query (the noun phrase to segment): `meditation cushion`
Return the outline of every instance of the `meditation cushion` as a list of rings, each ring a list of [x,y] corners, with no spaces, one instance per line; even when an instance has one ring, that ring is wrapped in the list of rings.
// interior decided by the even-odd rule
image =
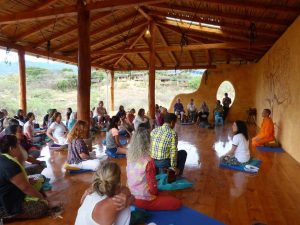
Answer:
[[[280,147],[280,142],[279,144],[278,140],[275,139],[274,141],[271,141],[265,144],[264,146],[267,147],[276,148]]]
[[[77,167],[71,166],[70,164],[66,163],[64,165],[64,169],[71,174],[76,174],[88,172],[95,172],[91,170],[81,169]]]
[[[232,165],[224,163],[223,164],[221,160],[219,166],[221,168],[226,168],[240,171],[248,173],[252,173],[253,174],[258,173],[260,167],[262,163],[262,161],[258,159],[250,159],[250,161],[248,163],[236,165]]]
[[[192,183],[188,181],[184,178],[177,178],[174,182],[170,183],[168,183],[168,175],[166,174],[159,174],[157,175],[156,176],[158,189],[161,190],[177,190],[189,188],[193,186],[193,183]]]

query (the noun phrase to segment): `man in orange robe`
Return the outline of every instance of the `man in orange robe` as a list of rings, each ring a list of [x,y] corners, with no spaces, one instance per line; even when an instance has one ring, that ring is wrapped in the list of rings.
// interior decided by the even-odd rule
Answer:
[[[263,120],[259,133],[253,138],[252,139],[252,149],[254,149],[258,146],[262,146],[269,142],[274,141],[275,141],[274,130],[274,124],[270,116],[271,112],[270,109],[264,109],[262,113]]]

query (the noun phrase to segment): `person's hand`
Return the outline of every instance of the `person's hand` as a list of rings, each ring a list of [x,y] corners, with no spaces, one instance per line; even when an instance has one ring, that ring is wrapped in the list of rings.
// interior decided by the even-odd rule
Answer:
[[[85,199],[86,196],[92,193],[93,193],[93,189],[94,188],[90,187],[87,189],[86,190],[82,196],[80,202],[80,206],[82,204]]]
[[[58,139],[54,138],[53,137],[53,141],[56,143],[58,143]]]
[[[175,175],[178,176],[180,172],[180,169],[176,168],[171,168],[175,171]]]
[[[121,193],[117,195],[116,195],[112,198],[113,202],[113,203],[116,207],[117,210],[120,211],[126,208],[127,206],[128,196],[126,194],[122,193]]]

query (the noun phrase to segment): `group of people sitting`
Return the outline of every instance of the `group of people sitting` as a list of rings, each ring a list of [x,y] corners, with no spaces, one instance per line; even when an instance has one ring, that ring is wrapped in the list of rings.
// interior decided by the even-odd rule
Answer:
[[[121,105],[118,113],[110,119],[104,112],[102,102],[100,117],[97,121],[100,126],[107,124],[106,141],[106,148],[121,154],[126,154],[127,162],[126,170],[128,187],[120,185],[121,170],[117,163],[110,161],[102,161],[91,154],[85,142],[91,128],[86,121],[76,120],[69,131],[67,127],[62,121],[62,115],[54,110],[48,110],[46,125],[48,137],[58,144],[68,144],[68,150],[67,163],[75,167],[95,171],[93,182],[83,195],[81,205],[78,211],[75,224],[129,224],[130,218],[129,204],[133,204],[140,208],[148,210],[174,210],[181,207],[181,202],[173,196],[162,194],[158,191],[155,174],[169,170],[173,170],[177,177],[183,174],[187,154],[186,150],[178,150],[178,137],[174,129],[177,119],[177,115],[173,113],[168,113],[165,108],[156,106],[156,128],[152,127],[144,109],[139,110],[136,117],[134,108],[127,113]],[[0,218],[36,218],[46,215],[53,210],[60,208],[60,204],[47,199],[39,189],[34,186],[34,180],[27,179],[29,174],[40,174],[45,167],[42,162],[37,160],[40,150],[33,142],[36,135],[34,125],[34,114],[28,113],[24,120],[20,113],[17,119],[12,118],[6,122],[8,117],[4,110],[1,110],[0,126],[6,125],[0,143]],[[246,124],[242,121],[237,120],[232,125],[233,135],[232,148],[221,160],[230,164],[241,164],[246,163],[250,160],[249,138]],[[265,108],[262,115],[264,119],[259,134],[251,140],[253,148],[274,140],[274,125],[270,117],[271,111]],[[122,131],[130,138],[129,145],[121,145],[119,136]],[[68,110],[66,123],[70,124],[72,112]],[[22,128],[20,121],[25,124]],[[94,120],[93,115],[90,120]],[[25,161],[31,162],[26,164]]]
[[[181,118],[180,119],[182,123],[193,123],[198,122],[201,127],[203,126],[204,127],[209,124],[208,120],[209,116],[209,109],[205,101],[203,102],[198,110],[194,102],[194,99],[191,99],[189,103],[186,108],[187,108],[187,114],[186,112],[180,98],[178,98],[177,101],[174,106],[174,114]],[[216,105],[213,111],[214,119],[216,125],[220,123],[221,124],[223,124],[228,114],[230,105],[231,103],[231,99],[229,98],[227,93],[225,93],[225,96],[222,101],[223,105],[221,105],[221,101],[219,100],[216,101]]]

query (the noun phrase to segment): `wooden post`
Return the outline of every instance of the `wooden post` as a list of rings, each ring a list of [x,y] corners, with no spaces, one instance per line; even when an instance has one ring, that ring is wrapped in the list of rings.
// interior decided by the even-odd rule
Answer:
[[[114,70],[111,70],[110,73],[111,77],[110,78],[110,111],[114,111]]]
[[[155,119],[155,40],[156,32],[155,25],[152,20],[150,23],[150,35],[151,33],[150,41],[150,45],[149,64],[149,73],[148,100],[148,105],[149,115],[151,119]]]
[[[23,110],[26,115],[27,108],[26,95],[26,75],[25,58],[25,52],[22,50],[18,50],[19,64],[19,108]]]
[[[77,0],[78,12],[78,39],[79,37],[78,44],[78,77],[77,100],[77,106],[78,120],[83,120],[90,123],[90,98],[91,76],[91,71],[90,48],[90,37],[89,33],[90,29],[90,14],[86,7],[86,1],[82,0]]]

